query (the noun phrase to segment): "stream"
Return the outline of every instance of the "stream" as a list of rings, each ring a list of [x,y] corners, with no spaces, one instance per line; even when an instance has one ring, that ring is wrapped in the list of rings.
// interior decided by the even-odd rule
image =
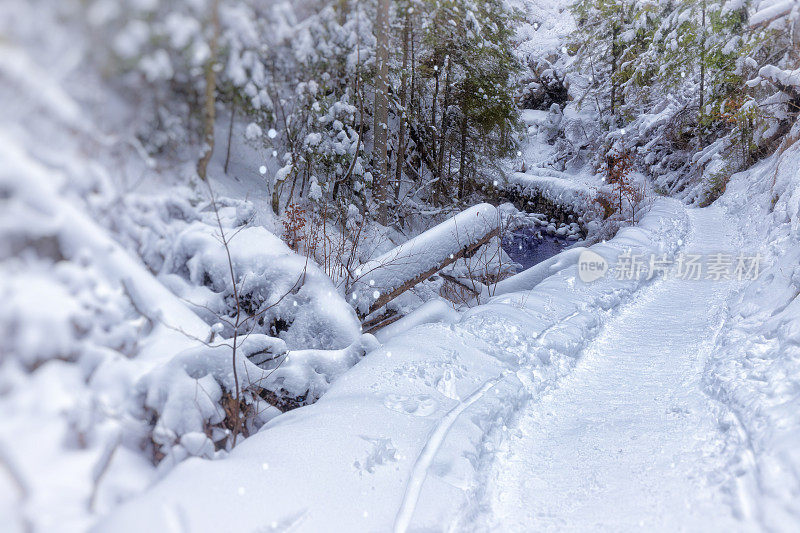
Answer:
[[[559,253],[576,241],[561,236],[548,234],[541,228],[526,226],[515,231],[504,237],[502,241],[502,247],[511,259],[520,264],[525,269],[535,265]]]

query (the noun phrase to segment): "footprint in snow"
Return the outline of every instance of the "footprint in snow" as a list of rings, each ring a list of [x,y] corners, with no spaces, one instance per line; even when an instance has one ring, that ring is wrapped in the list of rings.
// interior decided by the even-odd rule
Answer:
[[[390,394],[384,399],[384,405],[389,409],[402,413],[421,417],[428,416],[436,412],[439,403],[429,395],[419,395],[409,396]]]
[[[390,438],[375,438],[361,435],[361,438],[370,444],[369,454],[362,460],[355,460],[354,467],[358,470],[364,472],[373,473],[377,466],[385,465],[397,461],[397,451]]]
[[[451,399],[459,401],[461,400],[456,387],[457,380],[462,377],[462,374],[456,370],[449,369],[445,369],[441,377],[437,378],[435,381],[435,389],[443,395]]]

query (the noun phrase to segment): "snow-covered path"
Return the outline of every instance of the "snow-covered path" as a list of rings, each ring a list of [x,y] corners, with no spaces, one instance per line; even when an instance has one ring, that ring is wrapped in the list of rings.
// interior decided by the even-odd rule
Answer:
[[[703,392],[702,373],[704,363],[721,323],[723,306],[735,283],[722,281],[667,279],[648,287],[606,324],[598,337],[587,347],[573,372],[527,408],[504,444],[493,467],[487,492],[490,525],[508,531],[547,530],[625,530],[641,527],[647,529],[740,530],[747,524],[739,520],[750,512],[725,473],[725,464],[736,452],[736,431],[724,423],[726,413]],[[685,249],[707,254],[734,249],[733,237],[723,229],[733,227],[720,209],[690,210],[692,229]]]

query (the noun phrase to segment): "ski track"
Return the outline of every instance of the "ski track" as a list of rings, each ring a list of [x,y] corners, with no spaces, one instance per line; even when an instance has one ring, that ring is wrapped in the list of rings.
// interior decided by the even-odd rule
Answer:
[[[529,405],[509,431],[490,473],[483,508],[489,511],[472,527],[504,531],[581,530],[751,530],[752,506],[742,484],[746,472],[729,473],[735,463],[745,464],[742,437],[737,427],[726,422],[731,414],[703,392],[702,369],[721,324],[725,301],[737,283],[726,281],[667,279],[648,287],[608,323],[598,337],[587,347],[573,372],[553,390]],[[726,218],[720,209],[689,210],[692,229],[685,250],[699,253],[734,252],[734,236],[725,232]]]
[[[394,528],[394,533],[405,533],[409,527],[429,468],[446,437],[448,432],[461,414],[471,405],[479,400],[502,379],[502,375],[486,382],[466,399],[455,406],[448,413],[433,430],[415,463],[408,481],[401,506],[396,518]]]

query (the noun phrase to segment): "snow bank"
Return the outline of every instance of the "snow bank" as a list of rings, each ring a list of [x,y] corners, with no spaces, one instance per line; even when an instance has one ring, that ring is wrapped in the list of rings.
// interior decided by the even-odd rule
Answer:
[[[66,530],[88,528],[93,512],[103,512],[131,495],[187,457],[223,458],[232,444],[230,398],[240,395],[244,428],[240,441],[280,412],[273,406],[290,407],[314,400],[377,343],[371,336],[362,336],[356,315],[322,272],[263,228],[241,226],[248,212],[222,204],[221,218],[231,240],[230,252],[246,322],[239,331],[236,364],[239,385],[234,381],[232,344],[233,294],[227,255],[211,222],[216,217],[177,199],[144,201],[152,210],[137,212],[135,200],[113,215],[122,239],[141,251],[152,272],[93,221],[70,195],[77,181],[72,175],[44,166],[0,127],[0,185],[2,205],[0,255],[2,269],[0,331],[6,339],[0,360],[0,413],[6,422],[0,436],[0,453],[29,488],[25,506],[18,508],[19,518],[47,528],[50,516]],[[68,487],[49,487],[43,465],[63,462],[58,474]]]
[[[745,230],[744,243],[750,254],[761,253],[766,270],[730,301],[728,317],[719,335],[716,348],[707,364],[705,381],[710,394],[733,411],[729,424],[739,433],[742,452],[737,458],[743,472],[742,483],[746,496],[758,502],[750,512],[767,530],[788,531],[800,518],[800,453],[797,445],[800,440],[800,287],[800,173],[800,145],[796,142],[783,153],[767,159],[750,170],[733,176],[721,203],[739,217]],[[797,137],[800,130],[796,124],[791,136]]]
[[[530,399],[530,391],[542,391],[571,368],[585,343],[597,333],[607,313],[627,300],[646,281],[618,280],[611,276],[588,285],[578,280],[575,265],[561,269],[528,291],[505,294],[468,312],[455,324],[425,324],[393,337],[340,378],[319,402],[277,417],[220,461],[188,460],[136,501],[124,506],[97,526],[96,531],[162,530],[174,523],[190,531],[271,528],[309,531],[332,530],[376,531],[439,528],[453,523],[462,508],[479,499],[483,466],[492,459],[495,432]],[[684,208],[676,202],[659,199],[639,227],[623,229],[614,240],[590,248],[611,261],[628,248],[641,253],[672,253],[688,227]]]
[[[101,230],[85,214],[60,198],[54,188],[54,181],[49,170],[29,157],[15,140],[0,132],[0,157],[5,162],[0,172],[0,182],[7,196],[13,199],[4,214],[4,232],[7,246],[12,250],[22,248],[30,238],[30,233],[39,234],[40,238],[51,235],[59,253],[69,258],[79,259],[83,257],[89,258],[108,278],[125,284],[136,303],[146,315],[157,318],[175,329],[181,329],[190,335],[205,339],[208,333],[208,327],[172,293],[153,279],[152,275]]]
[[[130,111],[83,66],[79,42],[72,42],[85,28],[41,34],[42,25],[61,28],[63,11],[17,1],[11,11],[28,9],[0,47],[0,296],[0,333],[4,340],[0,351],[0,509],[4,529],[86,531],[99,516],[142,490],[187,457],[222,458],[231,447],[232,398],[239,395],[244,427],[238,443],[280,412],[276,409],[313,401],[378,342],[361,332],[355,313],[317,267],[295,254],[265,228],[251,226],[255,209],[250,202],[218,198],[222,225],[231,242],[234,275],[246,309],[237,340],[238,391],[233,375],[232,328],[233,293],[227,257],[218,239],[217,220],[204,189],[167,185],[185,179],[180,167],[161,174],[123,123]],[[90,112],[66,90],[68,77],[89,103],[103,101]],[[15,47],[17,32],[45,40],[41,47]],[[48,45],[61,52],[69,44],[70,58],[43,52]],[[92,112],[111,111],[95,122]],[[103,126],[118,135],[103,136]]]
[[[455,322],[460,318],[460,314],[452,308],[452,304],[443,300],[442,299],[428,301],[407,315],[387,326],[382,328],[375,333],[375,337],[381,342],[385,342],[392,338],[413,328],[423,324],[427,324],[437,322],[450,323]]]
[[[582,247],[575,247],[564,251],[556,255],[529,268],[518,274],[505,279],[497,283],[494,289],[493,295],[498,296],[505,294],[523,291],[532,289],[542,281],[555,273],[564,269],[569,266],[576,264],[580,255],[586,248]]]

